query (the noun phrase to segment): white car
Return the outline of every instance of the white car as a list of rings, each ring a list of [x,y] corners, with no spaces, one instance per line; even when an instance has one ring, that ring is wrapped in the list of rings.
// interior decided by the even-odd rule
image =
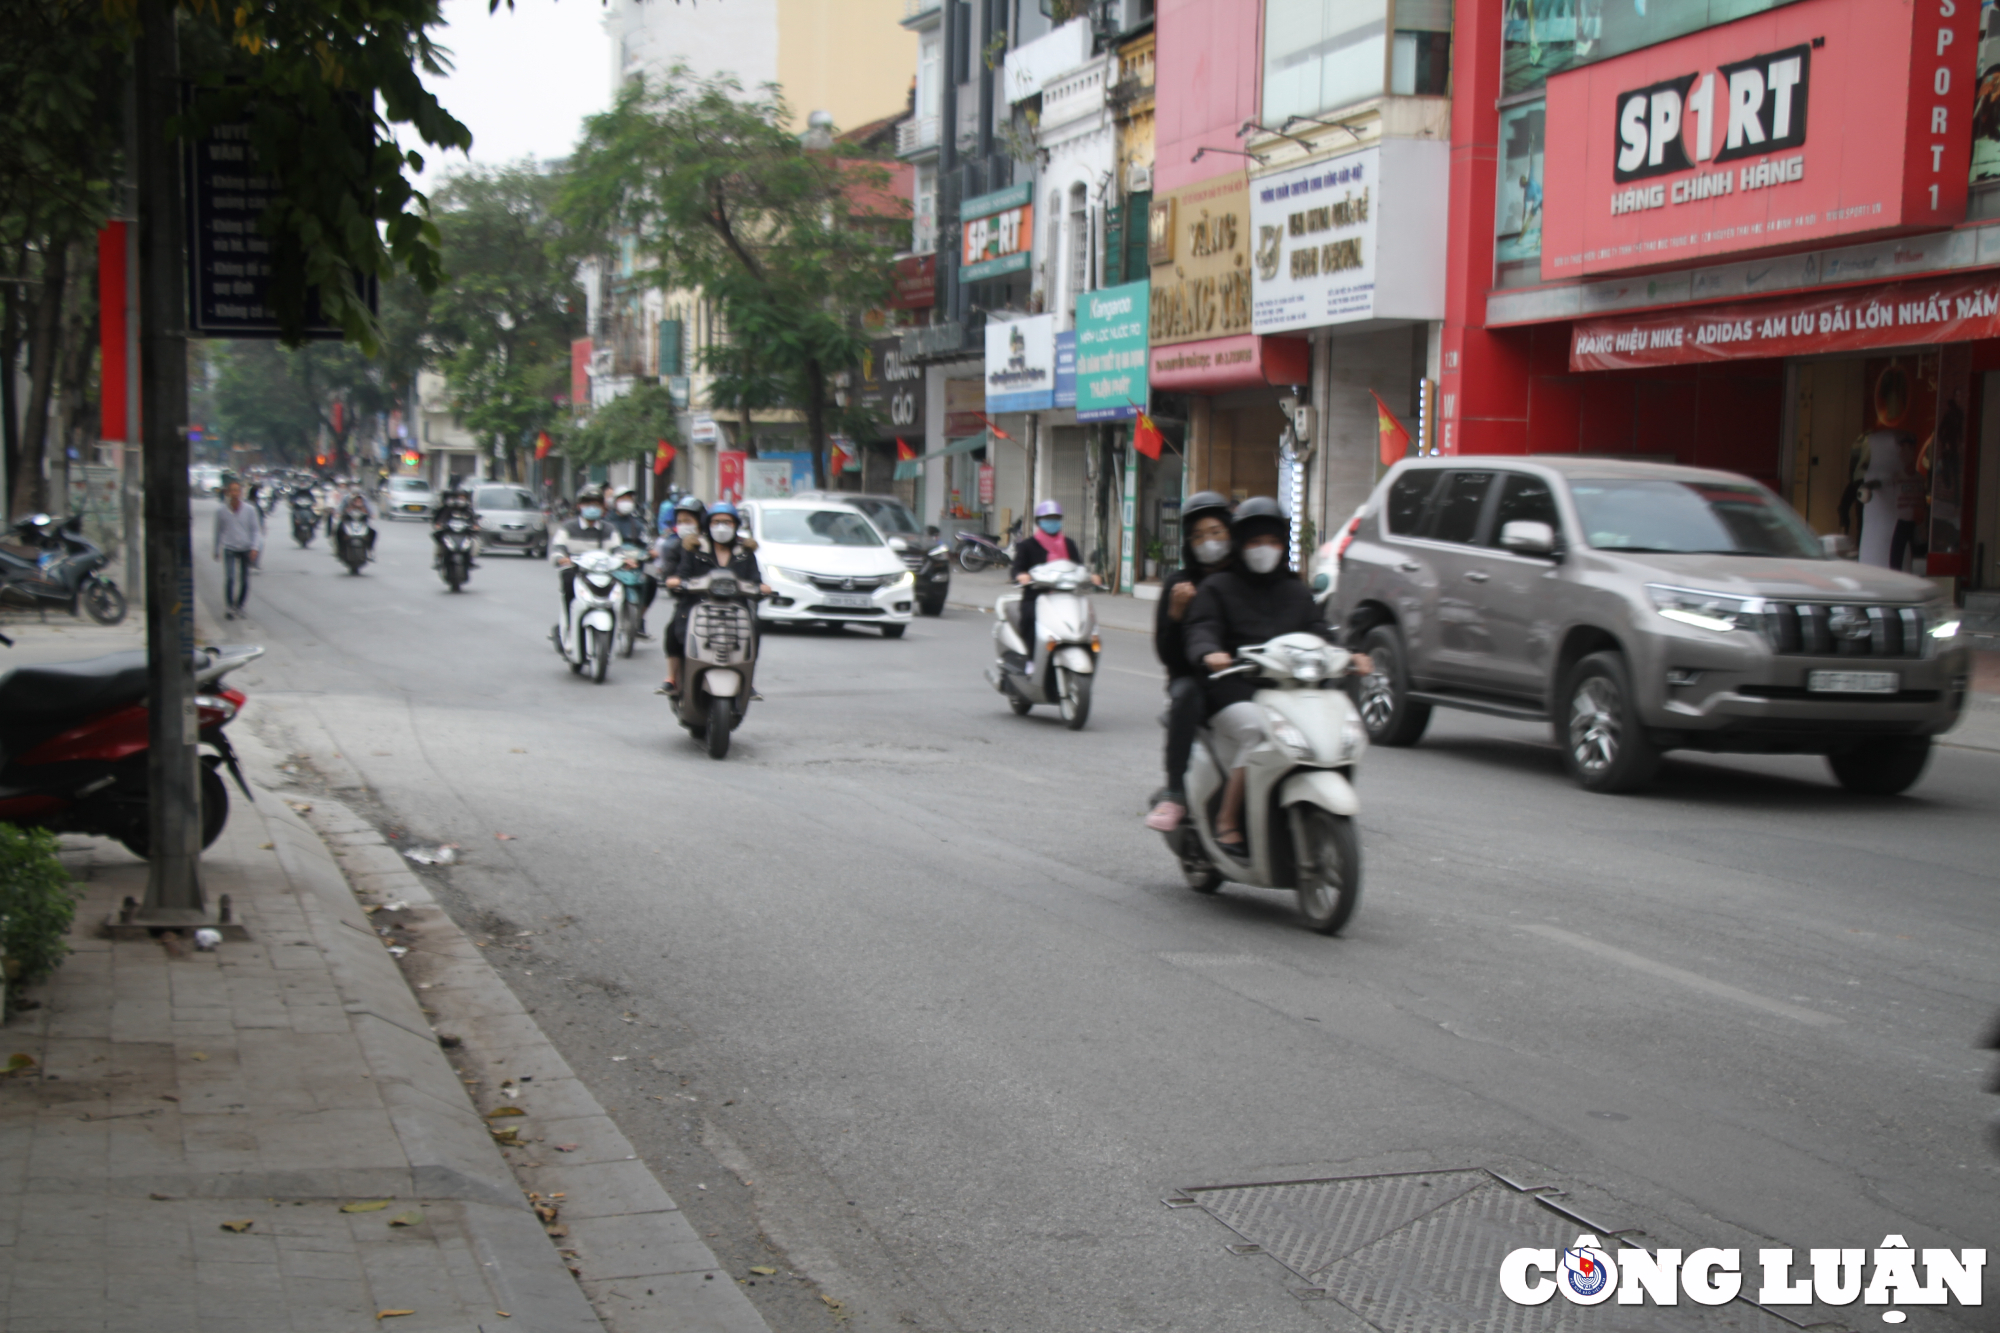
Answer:
[[[419,477],[400,476],[390,478],[385,489],[378,498],[381,514],[388,519],[414,518],[421,521],[429,519],[434,510],[435,496],[429,482]]]
[[[776,594],[760,601],[758,615],[765,622],[879,623],[886,638],[901,638],[914,614],[915,576],[873,523],[857,508],[833,501],[792,499],[747,501],[740,506],[758,546],[756,553],[765,580]]]

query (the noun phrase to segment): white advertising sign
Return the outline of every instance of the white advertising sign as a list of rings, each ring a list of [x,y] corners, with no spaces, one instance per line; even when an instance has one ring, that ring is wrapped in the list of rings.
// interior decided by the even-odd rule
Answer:
[[[987,412],[1043,411],[1053,406],[1056,357],[1054,315],[1048,314],[1005,322],[989,321],[985,329],[985,402]]]
[[[744,464],[744,499],[787,499],[792,495],[793,466],[790,460],[769,461],[749,458]]]
[[[1449,148],[1443,143],[1394,139],[1377,147],[1250,180],[1253,267],[1252,328],[1260,336],[1380,319],[1423,320],[1443,318]]]

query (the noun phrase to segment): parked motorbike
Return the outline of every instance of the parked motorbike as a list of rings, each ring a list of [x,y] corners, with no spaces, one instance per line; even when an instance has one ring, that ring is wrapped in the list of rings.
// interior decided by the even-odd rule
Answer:
[[[445,522],[443,531],[438,536],[439,551],[437,565],[441,576],[452,593],[459,592],[467,581],[475,553],[477,524],[468,516],[454,512]]]
[[[1223,849],[1214,838],[1214,824],[1228,776],[1217,761],[1206,729],[1197,741],[1187,776],[1188,815],[1179,828],[1163,835],[1181,864],[1186,883],[1198,893],[1214,893],[1225,880],[1257,887],[1296,890],[1302,915],[1313,930],[1335,934],[1348,922],[1358,901],[1362,881],[1354,771],[1368,744],[1366,729],[1341,682],[1348,672],[1350,654],[1312,635],[1295,632],[1237,652],[1237,663],[1214,676],[1255,673],[1264,683],[1252,700],[1264,713],[1265,739],[1248,752],[1242,827],[1246,845],[1242,856]]]
[[[144,859],[149,849],[147,660],[144,650],[134,650],[71,663],[16,667],[0,679],[0,821],[64,832],[110,836]],[[248,800],[252,797],[223,728],[241,711],[245,695],[219,686],[223,677],[264,653],[260,646],[232,645],[198,650],[195,671],[199,740],[211,752],[202,754],[199,781],[202,847],[212,844],[226,823],[230,798],[217,768],[225,768]]]
[[[552,628],[550,638],[575,674],[589,673],[594,683],[605,681],[624,592],[614,573],[622,562],[618,555],[603,551],[583,551],[571,559],[577,571],[567,615]]]
[[[676,720],[703,743],[709,755],[717,760],[726,756],[734,729],[740,724],[753,697],[757,647],[753,606],[759,589],[722,570],[715,570],[682,586],[682,591],[699,597],[689,608],[680,692],[675,702]]]
[[[1007,530],[1005,546],[982,534],[962,531],[956,535],[957,558],[961,568],[970,573],[976,573],[993,566],[1011,566],[1021,524],[1017,519]]]
[[[338,526],[338,557],[352,575],[358,575],[368,559],[368,547],[372,529],[366,517],[360,514],[342,517]]]
[[[1089,594],[1092,584],[1085,567],[1071,561],[1048,561],[1034,567],[1029,574],[1037,594],[1033,604],[1034,625],[1020,625],[1021,592],[1005,592],[996,600],[994,635],[998,661],[984,674],[1019,716],[1039,704],[1056,704],[1069,730],[1080,730],[1088,720],[1097,654],[1101,651],[1096,614]]]
[[[952,548],[942,540],[939,528],[930,526],[921,540],[914,537],[890,537],[889,544],[912,570],[915,579],[916,607],[920,614],[935,617],[942,614],[950,591]]]
[[[75,616],[80,608],[99,624],[117,625],[127,612],[127,598],[113,581],[98,572],[110,562],[107,552],[81,535],[81,513],[61,522],[46,514],[33,514],[11,525],[15,541],[25,551],[0,547],[0,603],[44,608],[57,605]]]
[[[316,534],[319,520],[318,509],[310,489],[294,489],[289,497],[291,529],[295,541],[301,549],[308,547]]]
[[[629,659],[633,654],[644,609],[640,602],[646,574],[641,566],[645,558],[644,548],[634,544],[622,547],[619,552],[620,562],[614,571],[614,577],[622,587],[623,595],[619,605],[618,621],[614,637],[618,656]]]

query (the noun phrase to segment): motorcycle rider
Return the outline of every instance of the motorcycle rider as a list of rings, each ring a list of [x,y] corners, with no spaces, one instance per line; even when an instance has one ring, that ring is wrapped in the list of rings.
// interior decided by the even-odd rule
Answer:
[[[680,568],[684,557],[698,548],[706,514],[705,506],[696,496],[684,495],[676,501],[670,514],[671,524],[655,545],[660,580],[667,584],[674,602],[675,610],[665,635],[664,649],[667,660],[667,676],[657,693],[670,696],[677,694],[690,599],[673,591],[679,587]]]
[[[644,548],[648,545],[648,526],[645,516],[640,512],[635,491],[628,488],[618,492],[606,516],[606,521],[620,532],[626,545]],[[653,637],[645,628],[645,618],[657,596],[660,582],[642,567],[639,591],[640,607],[640,624],[637,631],[637,638],[649,640]]]
[[[470,494],[460,482],[454,482],[450,489],[446,491],[434,513],[431,525],[434,543],[438,549],[438,561],[434,561],[434,565],[443,559],[442,537],[450,520],[455,517],[460,518],[469,523],[471,532],[476,534],[480,531],[477,513]],[[478,563],[474,562],[469,567],[476,568]]]
[[[624,538],[617,529],[605,520],[602,490],[590,490],[579,494],[576,503],[576,516],[561,525],[549,540],[549,559],[560,571],[561,594],[565,623],[574,594],[574,586],[577,573],[571,555],[593,550],[615,552],[622,546]]]
[[[1202,670],[1185,650],[1186,616],[1204,579],[1228,565],[1235,553],[1230,528],[1232,507],[1228,498],[1215,491],[1201,491],[1187,498],[1182,507],[1183,563],[1164,583],[1156,612],[1155,652],[1168,674],[1167,733],[1165,751],[1165,786],[1154,795],[1146,826],[1165,833],[1177,828],[1186,815],[1185,777],[1195,736],[1206,714]]]
[[[1237,649],[1290,633],[1311,633],[1337,645],[1339,636],[1324,623],[1323,612],[1306,585],[1287,567],[1290,522],[1280,504],[1271,497],[1253,497],[1236,508],[1230,529],[1238,552],[1234,564],[1204,579],[1184,620],[1184,652],[1211,674],[1231,667]],[[1243,762],[1249,751],[1265,738],[1262,711],[1251,701],[1258,687],[1254,676],[1246,674],[1205,681],[1206,709],[1217,760],[1229,773],[1215,827],[1215,841],[1226,850],[1241,856],[1245,850],[1241,821],[1246,774]],[[1349,667],[1352,674],[1365,675],[1371,666],[1363,655],[1355,654]]]
[[[1082,564],[1081,554],[1075,540],[1062,535],[1063,513],[1061,504],[1052,498],[1038,503],[1034,509],[1035,530],[1016,544],[1011,574],[1023,591],[1013,613],[1018,617],[1016,626],[1023,641],[1029,645],[1031,658],[1035,639],[1034,603],[1037,595],[1031,571],[1040,564],[1053,561],[1066,561]],[[1103,587],[1102,577],[1092,572],[1089,579],[1094,586]]]
[[[705,535],[698,537],[693,547],[682,545],[674,575],[666,580],[666,587],[675,591],[711,572],[722,570],[734,575],[740,582],[756,584],[760,593],[769,596],[773,590],[762,582],[760,566],[755,554],[757,542],[741,531],[741,517],[734,504],[720,500],[705,516]],[[676,657],[670,661],[677,682],[680,662]],[[680,622],[684,648],[685,618],[677,617]],[[678,686],[671,683],[664,692],[672,693]],[[751,698],[759,698],[753,691]]]
[[[368,527],[366,540],[367,562],[373,562],[377,533],[375,525],[376,512],[374,504],[360,488],[351,485],[329,511],[327,520],[328,536],[333,543],[334,554],[338,555],[339,547],[337,537],[339,525],[352,517],[360,517],[366,520]]]

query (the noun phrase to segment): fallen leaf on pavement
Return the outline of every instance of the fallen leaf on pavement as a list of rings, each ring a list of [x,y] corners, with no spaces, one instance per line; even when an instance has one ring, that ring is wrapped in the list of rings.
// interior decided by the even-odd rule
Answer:
[[[545,1224],[555,1223],[559,1214],[557,1209],[547,1204],[538,1204],[533,1209],[538,1219]]]
[[[570,1231],[566,1225],[558,1223],[545,1227],[545,1231],[550,1237],[559,1239],[568,1237]]]
[[[506,1128],[490,1127],[489,1132],[496,1142],[510,1146],[520,1146],[518,1139],[519,1129],[512,1127]]]
[[[578,1149],[580,1145],[576,1143],[570,1143],[568,1144],[560,1144],[554,1145],[556,1151],[565,1153],[572,1152]]]
[[[161,1094],[159,1099],[170,1102],[178,1103],[180,1099],[176,1094]]]
[[[828,1295],[821,1294],[820,1299],[833,1309],[837,1311],[843,1309],[842,1303]]]
[[[520,747],[514,747],[510,749],[510,753],[524,754],[527,753],[527,749]]]
[[[38,1065],[34,1057],[25,1053],[13,1053],[8,1058],[6,1069],[6,1073],[10,1075],[18,1074],[33,1069]]]
[[[777,1267],[769,1266],[753,1266],[748,1269],[750,1273],[761,1276],[766,1276],[775,1275],[778,1271]]]
[[[155,1192],[148,1195],[149,1199],[156,1201],[174,1201],[174,1196]]]
[[[339,1211],[343,1213],[357,1213],[379,1211],[387,1208],[392,1201],[385,1199],[372,1201],[358,1201],[342,1205]]]
[[[421,1211],[410,1211],[395,1216],[388,1219],[387,1225],[394,1227],[411,1227],[419,1225],[425,1220]]]
[[[495,1312],[496,1316],[504,1318],[511,1318],[511,1314],[509,1312],[502,1310],[496,1310]]]
[[[389,1318],[407,1316],[415,1313],[414,1309],[384,1309],[378,1311],[375,1317],[378,1321]]]
[[[193,1052],[191,1058],[197,1061],[205,1061],[210,1057],[204,1052]]]
[[[260,849],[267,850],[274,850],[274,844],[270,842],[260,844]]]
[[[513,1116],[525,1116],[526,1112],[515,1106],[502,1106],[488,1113],[486,1118],[491,1119]]]
[[[254,1219],[233,1220],[221,1223],[221,1229],[238,1234],[244,1233],[251,1229],[254,1224]]]
[[[495,833],[496,840],[506,841],[509,840],[517,840],[515,835],[504,833]]]
[[[301,814],[308,813],[313,809],[311,803],[287,803],[297,812]]]

